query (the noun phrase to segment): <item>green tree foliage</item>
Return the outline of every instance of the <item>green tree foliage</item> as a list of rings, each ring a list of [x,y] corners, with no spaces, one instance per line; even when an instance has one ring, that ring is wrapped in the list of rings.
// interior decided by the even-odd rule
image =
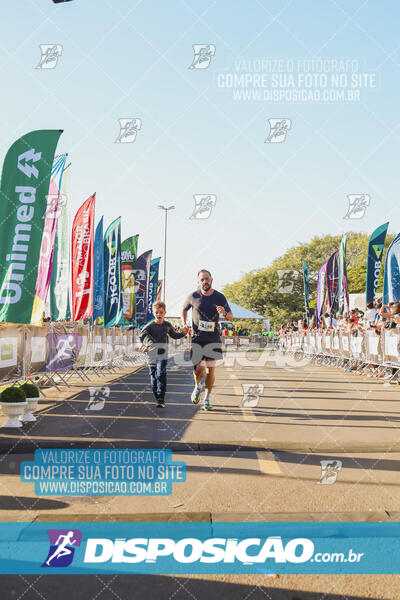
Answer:
[[[223,292],[228,299],[244,307],[266,316],[271,322],[271,329],[275,329],[288,322],[301,318],[304,313],[303,275],[302,266],[303,260],[307,261],[309,275],[310,307],[316,307],[316,287],[319,268],[339,246],[341,235],[334,236],[326,235],[319,237],[315,237],[308,243],[300,244],[290,249],[283,255],[275,259],[270,266],[251,271],[243,275],[241,279],[224,287]],[[369,234],[351,232],[347,233],[347,253],[346,260],[349,289],[349,293],[361,293],[365,292],[366,270],[366,262]],[[389,233],[386,238],[383,260],[385,260],[387,248],[395,236]],[[382,292],[383,278],[383,267],[378,285],[378,292]],[[285,284],[293,289],[290,293],[282,293]]]

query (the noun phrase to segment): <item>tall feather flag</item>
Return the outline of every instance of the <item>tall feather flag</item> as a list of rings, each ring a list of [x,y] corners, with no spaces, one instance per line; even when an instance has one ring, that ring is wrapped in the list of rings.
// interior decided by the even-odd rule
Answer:
[[[104,326],[107,327],[124,324],[122,293],[121,254],[121,218],[117,217],[108,227],[104,235]]]
[[[379,278],[380,276],[383,254],[383,250],[389,223],[388,221],[374,230],[370,237],[368,245],[367,258],[366,285],[366,304],[374,301]]]
[[[383,304],[388,304],[391,302],[400,302],[400,235],[399,233],[389,246],[387,251],[385,264],[383,298]]]
[[[309,282],[308,269],[307,264],[305,260],[303,260],[303,273],[304,295],[305,307],[307,319],[307,323],[309,323],[309,315],[310,311],[309,304]]]
[[[12,144],[5,157],[2,170],[0,194],[0,322],[23,323],[30,323],[35,293],[40,255],[52,166],[56,147],[62,130],[39,130],[27,133]]]
[[[51,275],[49,294],[48,300],[50,316],[52,321],[62,321],[71,319],[70,302],[70,255],[69,232],[69,201],[70,183],[71,163],[65,167],[63,174],[60,189],[59,204],[57,214],[57,219]]]
[[[104,316],[104,254],[103,231],[103,218],[102,216],[96,228],[94,240],[94,281],[93,304],[93,321],[100,317]]]
[[[72,252],[72,319],[76,321],[87,318],[92,317],[93,313],[93,259],[94,225],[95,193],[80,206],[73,221],[71,246]]]
[[[339,247],[338,256],[338,310],[340,315],[347,314],[349,310],[349,299],[347,285],[346,253],[347,241],[347,234],[343,234]]]
[[[60,190],[62,178],[66,160],[66,154],[62,154],[54,158],[51,174],[49,190],[47,198],[47,205],[44,217],[44,226],[42,236],[37,278],[35,290],[35,295],[31,319],[31,324],[38,325],[43,325],[43,313],[49,290],[51,275],[58,214],[59,210]]]
[[[316,312],[316,321],[318,325],[320,319],[323,311],[326,292],[326,272],[327,262],[325,262],[320,268],[318,273],[317,286]]]

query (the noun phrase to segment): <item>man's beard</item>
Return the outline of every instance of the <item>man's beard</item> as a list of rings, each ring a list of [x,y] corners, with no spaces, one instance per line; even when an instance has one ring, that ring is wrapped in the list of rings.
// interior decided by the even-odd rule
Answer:
[[[206,283],[204,284],[202,284],[201,289],[205,291],[208,291],[211,287],[211,285]]]

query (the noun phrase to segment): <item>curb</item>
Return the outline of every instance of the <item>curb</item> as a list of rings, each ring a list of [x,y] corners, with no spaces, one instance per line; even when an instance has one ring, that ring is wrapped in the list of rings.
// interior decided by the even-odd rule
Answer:
[[[36,517],[32,522],[155,522],[207,522],[211,523],[250,522],[323,522],[327,523],[348,522],[395,522],[400,520],[400,511],[356,511],[354,512],[309,512],[251,513],[218,513],[202,512],[148,513],[116,514],[60,514],[44,513]]]
[[[7,454],[12,447],[12,454],[31,454],[37,449],[84,449],[88,448],[95,449],[106,448],[110,446],[114,449],[169,449],[176,452],[227,451],[254,451],[258,450],[307,454],[333,454],[342,455],[347,454],[396,453],[400,453],[400,443],[388,445],[384,443],[372,445],[363,444],[347,446],[339,445],[322,446],[318,447],[306,446],[291,442],[272,443],[267,440],[247,441],[239,442],[229,441],[223,442],[185,441],[135,440],[131,441],[125,440],[102,440],[81,439],[73,441],[67,440],[63,441],[57,440],[21,438],[14,437],[10,438],[0,436],[0,454]]]

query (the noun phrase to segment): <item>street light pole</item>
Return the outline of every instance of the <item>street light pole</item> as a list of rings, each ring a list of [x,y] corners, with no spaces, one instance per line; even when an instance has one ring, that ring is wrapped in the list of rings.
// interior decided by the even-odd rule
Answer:
[[[165,211],[165,215],[164,236],[164,273],[163,278],[163,300],[165,303],[166,295],[166,266],[167,246],[167,215],[168,211],[174,209],[174,205],[170,205],[169,207],[166,207],[162,205],[158,205],[159,208]]]

